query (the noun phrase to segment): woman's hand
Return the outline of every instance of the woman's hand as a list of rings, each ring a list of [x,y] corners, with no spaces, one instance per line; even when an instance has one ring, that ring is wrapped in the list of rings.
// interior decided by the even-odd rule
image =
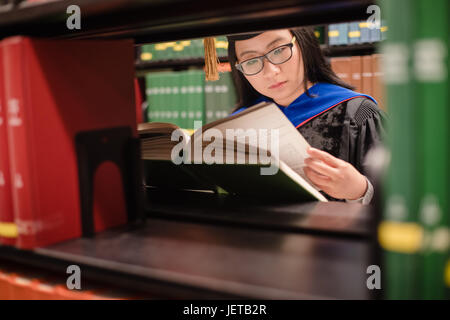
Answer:
[[[323,191],[334,198],[339,199],[343,199],[354,200],[362,197],[366,192],[368,186],[366,178],[361,174],[349,163],[334,157],[328,153],[314,148],[309,148],[307,151],[310,156],[310,158],[305,159],[305,164],[304,171],[307,177],[318,187]]]

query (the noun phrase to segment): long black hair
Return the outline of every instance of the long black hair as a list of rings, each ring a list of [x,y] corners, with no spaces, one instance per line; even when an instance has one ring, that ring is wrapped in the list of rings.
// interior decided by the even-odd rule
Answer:
[[[341,86],[353,90],[355,88],[342,80],[332,71],[330,64],[326,61],[312,27],[301,27],[288,30],[296,37],[296,41],[299,45],[302,55],[304,70],[304,88],[307,95],[310,95],[307,89],[308,82],[315,83],[320,82],[324,82]],[[235,66],[237,59],[235,48],[235,41],[232,37],[228,37],[228,56],[231,67],[232,75],[234,84],[237,91],[237,95],[239,99],[237,105],[236,110],[242,107],[246,107],[251,106],[256,99],[261,96],[251,85],[240,71],[237,70]]]

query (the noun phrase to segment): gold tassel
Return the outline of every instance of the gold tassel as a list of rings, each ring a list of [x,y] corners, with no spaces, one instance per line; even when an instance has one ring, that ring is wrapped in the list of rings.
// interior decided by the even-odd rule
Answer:
[[[205,62],[205,77],[206,81],[215,81],[219,80],[219,76],[218,67],[219,62],[216,51],[214,38],[213,37],[209,37],[204,39]]]

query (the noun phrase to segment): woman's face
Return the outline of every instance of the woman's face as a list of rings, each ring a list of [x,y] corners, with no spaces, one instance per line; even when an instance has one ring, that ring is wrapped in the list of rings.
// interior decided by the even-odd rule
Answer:
[[[287,106],[297,98],[303,91],[304,70],[302,56],[296,41],[292,49],[292,57],[287,61],[278,65],[274,65],[264,58],[264,67],[260,72],[254,75],[244,76],[257,92],[263,95],[272,98],[278,105]],[[263,55],[275,48],[290,43],[293,36],[288,29],[265,32],[257,36],[247,40],[236,41],[235,46],[237,62],[240,63],[246,60]]]

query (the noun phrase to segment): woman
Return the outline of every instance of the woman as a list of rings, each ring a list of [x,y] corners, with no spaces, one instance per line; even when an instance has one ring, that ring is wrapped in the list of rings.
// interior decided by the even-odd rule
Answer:
[[[383,114],[372,97],[352,91],[352,87],[338,78],[325,60],[317,40],[311,28],[297,28],[228,36],[228,54],[239,99],[239,105],[234,114],[261,101],[273,101],[313,147],[308,151],[310,158],[306,160],[304,171],[308,178],[332,200],[341,199],[350,202],[355,201],[368,204],[373,196],[373,186],[365,176],[364,159],[369,149],[379,143],[384,132],[382,122]]]

